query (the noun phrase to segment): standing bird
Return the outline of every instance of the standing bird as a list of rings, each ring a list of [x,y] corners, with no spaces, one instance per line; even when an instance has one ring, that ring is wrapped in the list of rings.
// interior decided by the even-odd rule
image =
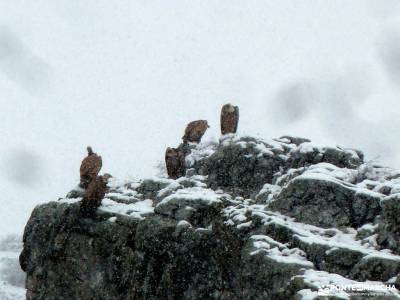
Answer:
[[[184,143],[189,142],[193,142],[198,143],[200,142],[202,137],[209,126],[207,121],[205,120],[196,120],[198,121],[193,121],[188,124],[185,130],[184,136],[182,138]]]
[[[107,190],[107,183],[110,176],[106,174],[102,176],[98,176],[90,182],[86,190],[83,198],[80,205],[80,210],[81,216],[86,217],[93,217],[96,210],[101,204],[101,202],[105,195]]]
[[[238,106],[234,106],[230,104],[226,104],[222,107],[221,112],[221,116],[220,120],[221,126],[221,131],[222,135],[230,133],[236,133],[238,125],[239,117],[239,110]]]
[[[185,175],[185,157],[184,153],[182,149],[172,148],[168,147],[166,151],[165,158],[166,165],[167,171],[169,178],[176,179]]]
[[[95,179],[99,172],[102,166],[102,158],[95,153],[94,153],[92,149],[89,145],[87,148],[88,154],[88,156],[84,158],[81,164],[80,169],[80,185],[81,187],[87,189],[91,181]]]

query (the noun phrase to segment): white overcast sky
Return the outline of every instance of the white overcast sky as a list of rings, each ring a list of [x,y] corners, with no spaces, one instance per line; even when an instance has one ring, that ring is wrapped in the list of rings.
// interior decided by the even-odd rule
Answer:
[[[85,154],[85,147],[90,144],[103,158],[103,171],[124,178],[138,178],[155,174],[155,163],[163,159],[165,148],[179,144],[186,122],[197,119],[208,119],[211,126],[204,138],[217,138],[219,134],[219,111],[222,104],[229,102],[239,105],[241,118],[238,132],[271,138],[286,134],[305,136],[317,143],[361,148],[370,160],[377,158],[385,164],[400,168],[399,116],[400,52],[400,0],[390,0],[246,1],[214,1],[200,0],[184,1],[34,0],[0,0],[0,235],[12,232],[21,232],[34,205],[61,197],[78,182],[80,163]]]

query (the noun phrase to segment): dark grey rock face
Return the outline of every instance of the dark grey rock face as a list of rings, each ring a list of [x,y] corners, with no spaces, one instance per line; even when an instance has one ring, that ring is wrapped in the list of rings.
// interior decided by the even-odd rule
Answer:
[[[276,299],[280,300],[301,299],[318,299],[318,290],[325,284],[354,284],[370,280],[381,282],[398,281],[400,270],[400,257],[387,250],[398,251],[400,208],[395,177],[386,176],[385,170],[363,165],[362,154],[358,151],[328,147],[324,148],[314,147],[307,139],[286,137],[270,141],[227,135],[218,144],[202,145],[187,145],[187,175],[176,180],[157,178],[122,185],[109,183],[109,191],[93,218],[80,218],[78,213],[81,190],[73,190],[66,199],[41,205],[35,208],[25,228],[23,250],[20,256],[20,265],[26,273],[27,299]],[[399,291],[390,291],[370,299],[400,299]],[[349,295],[349,299],[363,299],[361,294]],[[344,295],[334,294],[328,299],[342,299]]]
[[[395,194],[395,195],[384,198],[381,203],[382,205],[382,215],[381,222],[378,228],[378,236],[377,241],[382,247],[391,249],[395,252],[400,254],[400,194]]]
[[[286,165],[283,157],[275,154],[283,154],[286,149],[274,148],[266,143],[250,138],[246,138],[237,141],[220,144],[214,154],[194,166],[196,167],[202,175],[208,175],[208,185],[214,188],[221,187],[225,189],[233,191],[244,196],[249,196],[268,182],[272,182],[273,175]],[[267,149],[272,153],[263,152],[262,149]]]
[[[217,240],[216,234],[208,230],[198,230],[192,227],[177,226],[176,220],[157,216],[139,220],[118,217],[116,222],[107,221],[109,216],[99,216],[96,220],[74,218],[75,206],[53,202],[36,208],[27,226],[24,241],[25,247],[21,257],[21,264],[28,275],[27,286],[27,299],[174,299],[183,298],[190,299],[207,298],[219,291],[230,290],[230,268],[235,268],[232,264],[239,256],[228,240]]]
[[[51,202],[51,203],[39,206],[34,210],[25,230],[24,239],[24,248],[20,258],[20,264],[28,275],[26,284],[27,292],[27,299],[73,299],[112,298],[119,294],[118,285],[108,286],[105,290],[103,285],[109,282],[119,282],[120,273],[118,269],[108,269],[118,261],[127,259],[121,246],[129,242],[134,226],[134,220],[127,220],[127,226],[122,226],[117,223],[102,221],[104,217],[98,216],[98,220],[78,219],[79,204],[70,205],[63,203]]]

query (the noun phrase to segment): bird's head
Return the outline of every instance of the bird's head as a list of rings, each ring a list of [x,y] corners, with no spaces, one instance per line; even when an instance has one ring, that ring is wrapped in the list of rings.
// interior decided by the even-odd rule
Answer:
[[[92,151],[92,147],[88,146],[87,149],[88,155],[90,155],[94,154],[93,149]]]

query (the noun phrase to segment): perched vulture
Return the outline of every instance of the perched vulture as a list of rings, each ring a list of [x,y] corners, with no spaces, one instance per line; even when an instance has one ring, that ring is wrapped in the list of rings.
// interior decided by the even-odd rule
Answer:
[[[238,125],[239,117],[239,110],[238,106],[234,106],[230,104],[227,104],[222,107],[221,112],[221,117],[220,121],[221,125],[221,132],[224,136],[224,134],[232,133],[236,133]]]
[[[83,198],[81,202],[80,209],[81,215],[85,217],[92,217],[97,209],[101,204],[101,202],[105,195],[107,190],[107,184],[109,177],[108,173],[102,176],[98,176],[90,182],[86,190]]]
[[[169,178],[176,179],[185,175],[185,156],[183,150],[175,148],[170,148],[168,147],[166,151],[165,158],[166,165],[167,171]]]
[[[185,134],[182,138],[184,143],[188,142],[192,142],[199,143],[202,137],[209,126],[207,121],[205,120],[196,120],[198,121],[193,121],[188,124],[185,130]]]
[[[81,164],[80,169],[80,185],[81,187],[86,189],[89,185],[92,180],[95,179],[99,172],[102,166],[102,158],[95,153],[93,151],[91,147],[87,147],[88,155],[88,156],[84,158]]]

